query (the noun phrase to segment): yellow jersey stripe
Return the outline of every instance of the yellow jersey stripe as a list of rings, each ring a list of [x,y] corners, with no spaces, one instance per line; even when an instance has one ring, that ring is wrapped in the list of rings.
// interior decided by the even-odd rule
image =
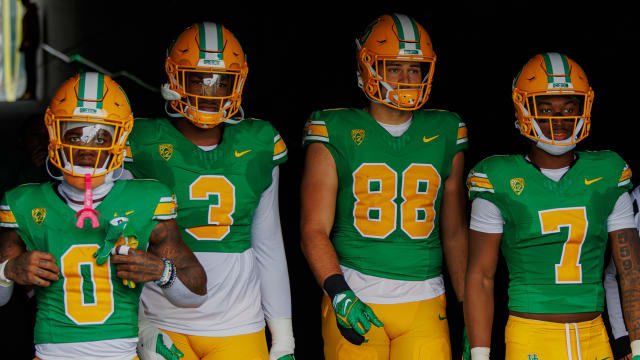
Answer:
[[[468,184],[485,188],[489,188],[493,189],[493,187],[491,183],[488,179],[473,176],[468,179]]]
[[[632,177],[632,173],[630,167],[629,169],[628,167],[624,169],[620,178],[618,181],[621,182],[629,179]]]
[[[12,210],[0,210],[0,223],[14,224],[17,222],[16,221],[14,214],[10,211]]]
[[[325,125],[317,125],[309,124],[305,130],[305,134],[308,136],[320,136],[329,138],[328,137],[328,133],[327,129]]]
[[[458,134],[457,139],[467,138],[467,128],[465,125],[464,127],[460,127],[458,130]]]
[[[287,151],[286,145],[283,140],[284,139],[279,139],[274,145],[274,151],[273,155],[275,156]]]
[[[154,212],[154,216],[161,216],[172,215],[176,214],[177,207],[175,203],[173,202],[168,202],[164,203],[160,202],[157,206]]]

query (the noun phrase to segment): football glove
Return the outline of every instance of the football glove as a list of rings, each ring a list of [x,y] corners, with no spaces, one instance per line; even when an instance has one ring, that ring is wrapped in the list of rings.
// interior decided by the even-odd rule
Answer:
[[[332,300],[332,304],[337,321],[338,327],[341,333],[347,340],[356,345],[369,341],[362,336],[367,333],[371,327],[371,323],[379,328],[385,325],[377,318],[372,309],[358,298],[352,290],[348,290],[339,293],[334,296]]]

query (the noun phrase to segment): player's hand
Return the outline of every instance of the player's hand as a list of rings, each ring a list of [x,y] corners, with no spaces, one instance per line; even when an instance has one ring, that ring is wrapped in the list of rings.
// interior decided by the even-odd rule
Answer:
[[[184,355],[175,345],[169,336],[154,326],[149,326],[144,328],[140,327],[139,340],[137,346],[137,350],[140,360],[160,360],[164,359],[169,360],[178,360],[184,356]]]
[[[352,290],[346,290],[335,295],[332,301],[332,305],[336,316],[338,327],[343,337],[356,346],[368,341],[363,337],[370,329],[372,324],[379,328],[385,325],[377,318],[372,309],[358,298]]]
[[[116,246],[112,251],[111,262],[116,265],[117,272],[117,276],[122,279],[137,283],[141,283],[158,280],[162,277],[165,264],[160,258],[148,252],[130,248],[124,245]]]
[[[46,287],[50,286],[51,282],[58,280],[60,271],[52,254],[46,252],[34,251],[28,251],[8,261],[5,267],[5,275],[8,279],[12,280],[21,285],[34,285],[42,287]]]
[[[462,360],[471,360],[470,347],[467,330],[466,326],[465,325],[463,332],[462,345]]]

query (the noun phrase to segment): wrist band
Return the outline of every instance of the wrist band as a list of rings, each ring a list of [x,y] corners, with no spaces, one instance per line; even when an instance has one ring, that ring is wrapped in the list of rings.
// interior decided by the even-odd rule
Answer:
[[[488,347],[474,347],[470,349],[471,360],[488,360],[490,359],[489,354],[490,356],[490,348]]]
[[[640,340],[633,340],[635,341],[631,341],[630,345],[633,357],[640,356]]]
[[[327,278],[324,282],[323,287],[331,299],[333,299],[336,294],[346,291],[351,290],[346,281],[343,275],[339,274],[333,274]]]
[[[1,263],[0,264],[0,286],[5,287],[9,287],[13,285],[14,281],[7,278],[6,279],[5,272],[5,267],[9,260],[8,258],[7,260]]]
[[[165,265],[161,278],[155,281],[158,286],[162,288],[168,288],[172,286],[175,280],[176,274],[176,268],[174,264],[169,260],[165,258],[161,258]]]

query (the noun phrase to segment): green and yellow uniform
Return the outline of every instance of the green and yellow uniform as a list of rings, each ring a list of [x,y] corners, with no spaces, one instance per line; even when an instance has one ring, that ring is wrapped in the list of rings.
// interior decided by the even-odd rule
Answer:
[[[323,336],[325,340],[325,356],[329,359],[389,358],[390,348],[404,349],[402,354],[396,351],[395,358],[419,358],[430,351],[437,353],[444,359],[451,355],[445,307],[444,286],[428,286],[428,291],[418,290],[418,299],[408,299],[416,296],[416,292],[408,294],[402,290],[395,299],[376,300],[365,295],[368,280],[386,284],[392,288],[417,289],[412,285],[441,277],[442,253],[439,225],[439,217],[445,179],[450,175],[454,155],[467,148],[467,128],[456,114],[439,110],[425,110],[415,111],[408,129],[398,137],[393,136],[366,112],[358,109],[339,109],[314,112],[305,128],[304,144],[321,143],[329,150],[336,165],[338,184],[334,224],[331,237],[340,265],[362,279],[362,288],[350,281],[349,273],[344,272],[348,283],[362,300],[368,303],[386,327],[372,329],[366,334],[370,341],[358,347],[347,342],[338,331],[330,301],[326,296],[323,303]],[[422,320],[405,322],[406,315],[413,320],[418,313]]]
[[[543,175],[540,170],[520,155],[490,157],[479,163],[469,174],[468,183],[471,200],[481,198],[492,202],[500,211],[504,221],[501,248],[509,269],[510,280],[508,293],[510,310],[524,313],[561,314],[602,311],[604,304],[604,290],[602,284],[604,254],[608,239],[607,220],[620,196],[631,189],[631,171],[625,163],[616,153],[608,151],[576,152],[577,160],[562,178],[557,182]],[[550,351],[559,351],[557,347],[542,339],[538,344],[547,344]],[[516,338],[517,334],[507,334],[507,338]]]
[[[6,193],[0,205],[0,226],[15,230],[25,244],[28,251],[36,250],[53,254],[60,271],[60,277],[47,288],[35,287],[38,306],[34,338],[35,344],[80,343],[114,339],[136,338],[138,334],[137,326],[138,302],[144,284],[136,284],[134,288],[127,287],[116,275],[116,268],[107,257],[105,264],[97,265],[94,253],[105,244],[105,238],[112,227],[126,223],[113,247],[122,244],[143,250],[147,249],[149,236],[159,220],[175,218],[176,208],[174,197],[167,187],[156,181],[122,180],[116,182],[107,196],[96,208],[100,215],[98,228],[92,228],[88,223],[81,229],[76,226],[76,213],[57,195],[54,183],[28,184],[20,186]],[[94,356],[104,356],[98,352]]]

